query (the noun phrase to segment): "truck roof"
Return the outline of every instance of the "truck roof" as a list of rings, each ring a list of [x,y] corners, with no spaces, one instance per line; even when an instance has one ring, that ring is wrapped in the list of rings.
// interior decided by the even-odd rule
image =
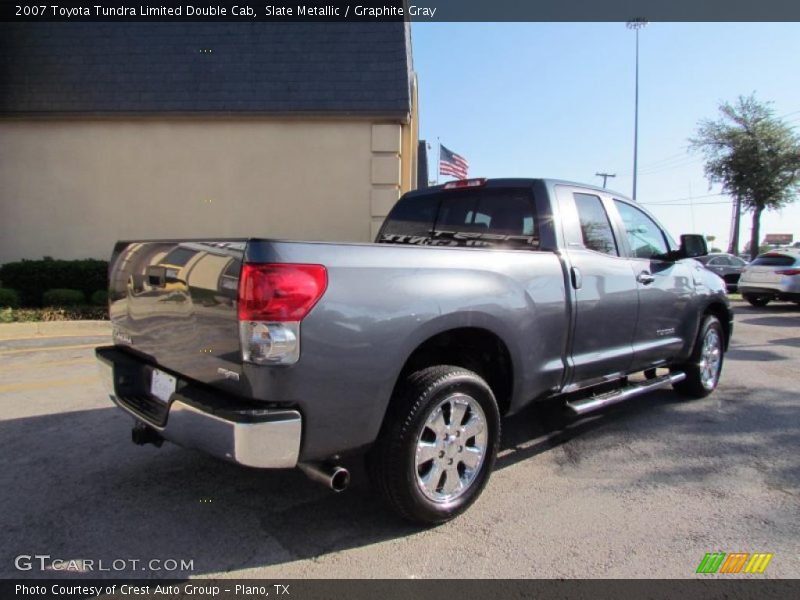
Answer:
[[[485,184],[481,187],[490,188],[513,187],[528,187],[538,184],[543,184],[548,187],[555,185],[566,185],[579,187],[613,195],[621,199],[632,201],[629,197],[616,191],[590,184],[552,178],[485,178],[471,177],[470,179],[485,179]],[[453,180],[441,184],[411,191],[408,195],[424,194],[444,190],[446,184],[457,180]]]

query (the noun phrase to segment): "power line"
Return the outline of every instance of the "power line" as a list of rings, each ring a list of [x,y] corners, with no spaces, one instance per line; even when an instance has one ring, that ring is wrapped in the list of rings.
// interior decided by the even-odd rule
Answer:
[[[702,195],[694,196],[690,196],[670,199],[670,200],[650,202],[642,202],[642,204],[670,204],[676,202],[688,201],[692,201],[696,199],[708,198],[712,197],[725,196],[725,193],[719,192],[721,193],[711,193]]]
[[[648,174],[680,167],[684,166],[691,163],[701,161],[703,157],[697,156],[692,156],[685,153],[680,153],[680,154],[672,156],[650,164],[650,165],[639,168],[639,173]],[[631,174],[630,170],[619,174],[622,176],[627,176]]]
[[[690,148],[687,146],[684,147],[684,152],[680,152],[649,163],[646,163],[640,167],[646,169],[660,165],[660,163],[669,162],[678,158],[682,158],[686,157],[686,151]]]
[[[686,206],[712,205],[730,205],[732,201],[722,201],[702,202],[682,203],[664,204],[656,203],[657,206],[663,207]],[[640,204],[654,205],[653,203],[649,203],[640,202]]]
[[[701,162],[703,159],[701,156],[696,158],[692,158],[671,164],[666,164],[659,168],[645,169],[641,170],[640,174],[648,175],[690,166],[690,165]]]
[[[690,159],[687,165],[704,159],[701,157],[693,157],[685,152],[691,149],[691,145],[680,146],[683,151],[653,161],[639,166],[639,172],[647,174],[658,172],[662,166],[666,168],[662,170],[669,170],[678,166],[676,162],[682,162],[677,159],[683,158]],[[777,116],[776,119],[784,119],[787,117],[800,114],[800,109]],[[627,176],[633,174],[629,171],[620,173],[621,176]],[[788,123],[794,123],[800,121],[800,117],[788,121]],[[666,167],[667,164],[675,164],[675,166]]]

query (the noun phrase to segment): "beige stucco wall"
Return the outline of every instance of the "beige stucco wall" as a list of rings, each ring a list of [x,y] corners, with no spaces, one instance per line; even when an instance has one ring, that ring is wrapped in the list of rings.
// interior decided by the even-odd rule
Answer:
[[[417,149],[409,144],[416,136],[416,119],[407,124],[375,119],[303,119],[247,118],[170,119],[118,118],[106,119],[0,120],[0,262],[48,255],[58,258],[108,257],[116,239],[194,238],[259,236],[314,240],[369,241],[374,235],[377,220],[375,190],[382,190],[385,197],[377,199],[378,213],[409,186],[409,175]]]

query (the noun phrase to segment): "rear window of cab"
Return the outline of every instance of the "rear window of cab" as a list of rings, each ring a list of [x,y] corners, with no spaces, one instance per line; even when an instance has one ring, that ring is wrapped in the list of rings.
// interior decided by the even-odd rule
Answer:
[[[393,208],[376,241],[382,243],[464,247],[539,249],[538,227],[532,193],[526,189],[473,189],[445,191],[426,195],[418,195],[402,198]]]

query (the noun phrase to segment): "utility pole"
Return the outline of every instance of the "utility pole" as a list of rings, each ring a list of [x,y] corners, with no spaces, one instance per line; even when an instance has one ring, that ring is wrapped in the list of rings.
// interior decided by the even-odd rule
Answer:
[[[634,127],[633,169],[632,199],[636,200],[637,192],[638,143],[638,115],[639,93],[639,30],[647,25],[647,20],[643,18],[636,18],[626,23],[626,27],[635,31],[635,104]]]
[[[616,177],[616,174],[609,173],[603,172],[597,172],[595,175],[603,178],[603,188],[606,188],[608,178],[612,178]]]

